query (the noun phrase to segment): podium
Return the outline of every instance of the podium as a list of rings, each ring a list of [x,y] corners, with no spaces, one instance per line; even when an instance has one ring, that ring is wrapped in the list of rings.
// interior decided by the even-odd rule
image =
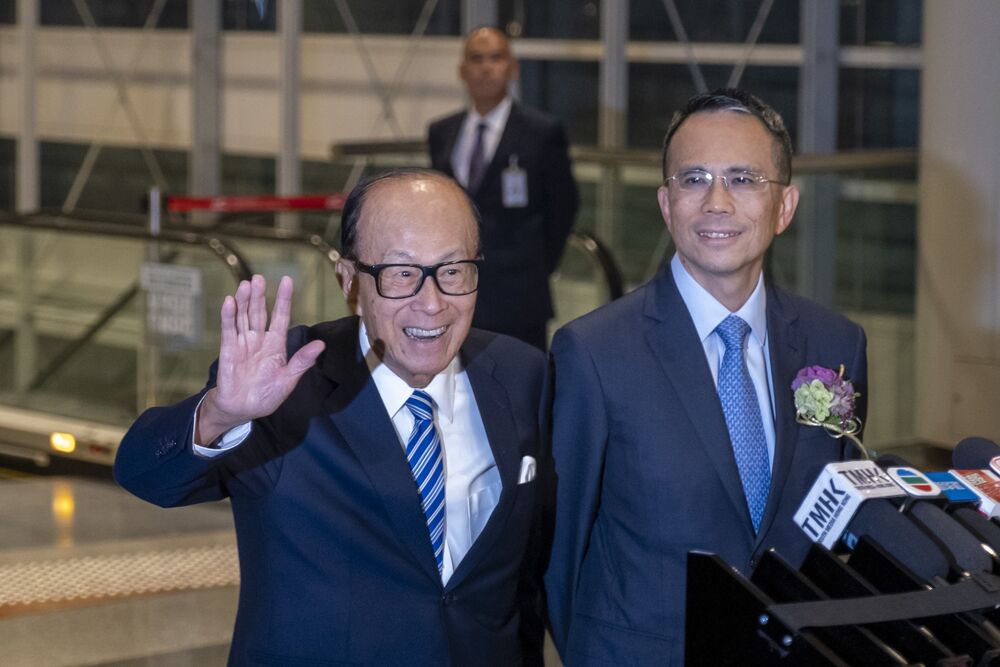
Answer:
[[[749,580],[715,554],[690,552],[688,557],[685,656],[687,665],[823,665],[842,666],[867,665],[1000,665],[1000,633],[989,619],[1000,609],[1000,577],[984,572],[906,592],[872,593],[856,597],[833,597],[823,593],[800,571],[790,570],[772,551],[771,583],[763,587]],[[927,640],[926,645],[902,638],[911,630]],[[817,597],[803,601],[779,601],[776,597],[793,597]],[[763,589],[778,591],[777,596]],[[822,558],[837,558],[827,553]]]

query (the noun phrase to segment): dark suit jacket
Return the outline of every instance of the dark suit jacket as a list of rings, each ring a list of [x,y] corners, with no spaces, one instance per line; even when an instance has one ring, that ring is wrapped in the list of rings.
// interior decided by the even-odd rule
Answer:
[[[559,121],[542,113],[514,104],[493,158],[477,190],[469,193],[482,215],[482,242],[486,261],[481,274],[474,326],[504,333],[517,332],[517,322],[544,325],[554,312],[547,278],[557,267],[578,208],[578,195],[569,160],[566,134]],[[466,112],[461,112],[433,122],[429,128],[429,147],[432,168],[454,177],[451,158]],[[502,196],[502,173],[515,157],[518,166],[527,172],[528,205],[520,208],[504,208]]]
[[[521,663],[519,586],[536,504],[536,482],[517,484],[522,456],[531,455],[541,462],[538,409],[544,384],[545,359],[539,351],[509,338],[473,329],[461,352],[501,477],[502,495],[489,521],[444,587],[436,566],[420,501],[405,455],[359,349],[357,317],[290,331],[290,350],[318,337],[328,345],[316,366],[305,374],[291,396],[273,415],[255,421],[249,440],[217,459],[204,459],[191,452],[192,419],[200,394],[171,407],[150,409],[141,415],[122,441],[114,467],[117,482],[138,496],[165,507],[230,498],[236,527],[241,573],[240,599],[230,658],[234,665],[508,665]]]
[[[759,533],[754,535],[719,397],[694,324],[677,289],[668,264],[648,285],[560,329],[553,342],[555,392],[553,422],[553,453],[558,479],[554,544],[545,581],[554,640],[567,665],[683,665],[686,552],[695,549],[713,552],[748,574],[763,551],[772,546],[797,567],[811,543],[791,518],[824,464],[843,458],[846,446],[819,428],[796,424],[791,382],[801,367],[816,364],[836,369],[842,362],[864,401],[867,390],[865,338],[862,328],[806,300],[771,286],[767,286],[767,323],[775,407],[775,452],[770,493]]]

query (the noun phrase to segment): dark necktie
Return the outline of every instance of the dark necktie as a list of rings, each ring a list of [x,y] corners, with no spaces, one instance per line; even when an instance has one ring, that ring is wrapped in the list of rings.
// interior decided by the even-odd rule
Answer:
[[[754,529],[758,531],[767,499],[770,483],[770,470],[767,447],[758,398],[747,368],[743,352],[743,343],[751,329],[748,323],[734,315],[729,315],[716,329],[725,346],[725,352],[718,373],[718,390],[732,444],[734,454]]]
[[[445,481],[442,450],[439,435],[434,425],[433,416],[433,399],[425,391],[415,390],[405,404],[414,416],[415,424],[406,445],[406,456],[419,492],[439,573],[443,573],[443,557],[445,522]]]
[[[470,192],[477,190],[481,182],[487,166],[485,157],[484,138],[484,134],[487,127],[486,123],[481,121],[478,125],[476,131],[476,138],[470,155],[468,172],[467,189]]]

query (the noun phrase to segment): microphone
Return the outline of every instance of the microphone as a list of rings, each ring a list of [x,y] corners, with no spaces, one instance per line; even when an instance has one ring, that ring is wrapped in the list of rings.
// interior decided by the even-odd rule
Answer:
[[[979,511],[991,519],[1000,518],[1000,479],[988,469],[953,469],[948,471],[953,475],[977,496],[979,501]]]
[[[978,510],[994,521],[1000,517],[1000,479],[997,475],[1000,470],[1000,446],[990,440],[979,437],[968,437],[959,442],[954,449],[952,459],[953,469],[948,471],[960,480],[968,488],[975,493],[979,501]]]
[[[1000,554],[1000,526],[992,522],[979,512],[980,497],[950,472],[942,471],[931,471],[927,472],[917,471],[901,458],[889,455],[885,455],[878,460],[892,461],[894,466],[909,468],[917,477],[910,480],[904,479],[902,474],[895,474],[889,469],[890,476],[912,495],[919,495],[916,491],[921,484],[911,482],[922,476],[940,489],[941,495],[934,496],[932,489],[929,493],[931,499],[940,501],[942,495],[946,502],[944,506],[945,511],[981,542],[991,548],[993,557]]]
[[[898,512],[892,503],[886,500],[904,498],[906,493],[873,461],[848,461],[826,464],[793,517],[795,521],[811,541],[830,549],[840,541],[852,550],[863,536],[867,536],[922,580],[931,581],[938,577],[946,579],[960,569],[951,553],[945,550],[916,525]]]
[[[887,473],[872,461],[850,461],[825,465],[793,518],[813,543],[829,548],[840,542],[852,550],[846,564],[883,593],[919,590],[932,586],[947,585],[947,581],[966,575],[950,552],[892,505],[907,495]],[[980,614],[968,613],[923,619],[929,629],[948,646],[961,647],[962,651],[980,655],[992,654],[1000,645],[1000,633]]]
[[[980,437],[967,437],[960,441],[953,451],[952,459],[953,467],[957,469],[989,469],[996,474],[1000,474],[1000,446],[991,440]]]
[[[940,471],[925,473],[929,478],[940,486],[948,502],[946,509],[952,516],[980,538],[984,542],[992,547],[996,553],[1000,555],[1000,526],[990,521],[984,514],[979,511],[980,499],[978,495],[959,480],[956,476],[949,472]]]
[[[882,455],[876,462],[910,496],[902,502],[900,510],[906,513],[933,540],[938,541],[951,552],[959,566],[968,572],[994,571],[1000,564],[995,561],[996,553],[992,546],[984,546],[982,539],[973,534],[940,506],[947,501],[939,486],[900,457],[892,455]]]

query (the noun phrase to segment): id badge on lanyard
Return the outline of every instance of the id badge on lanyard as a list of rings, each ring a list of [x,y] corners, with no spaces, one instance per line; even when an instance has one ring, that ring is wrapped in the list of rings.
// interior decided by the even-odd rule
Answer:
[[[502,171],[502,203],[505,208],[521,208],[528,206],[528,188],[526,171],[518,166],[518,160],[517,155],[510,155],[509,166]]]

